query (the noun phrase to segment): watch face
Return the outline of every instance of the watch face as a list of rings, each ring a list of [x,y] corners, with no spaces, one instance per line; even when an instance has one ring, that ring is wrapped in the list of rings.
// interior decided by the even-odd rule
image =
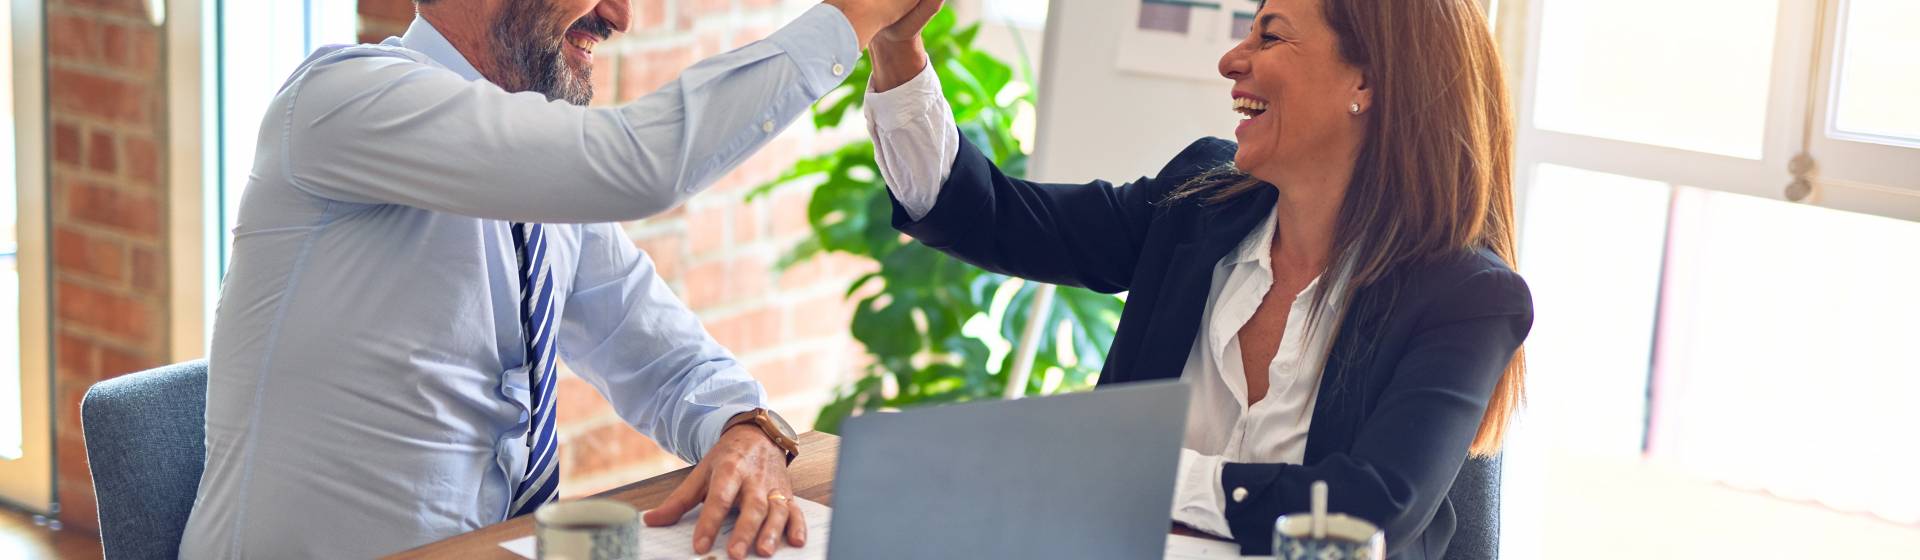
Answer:
[[[797,439],[797,434],[787,422],[781,417],[775,414],[770,411],[766,411],[766,416],[786,437]]]

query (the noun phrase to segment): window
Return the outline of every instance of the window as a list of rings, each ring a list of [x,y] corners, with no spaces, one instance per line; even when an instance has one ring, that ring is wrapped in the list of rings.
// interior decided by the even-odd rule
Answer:
[[[217,197],[221,230],[217,244],[217,274],[224,276],[241,194],[252,166],[259,124],[268,106],[284,81],[307,55],[320,46],[356,42],[357,0],[310,0],[303,2],[220,2],[217,49],[218,81],[216,112],[218,120],[218,170],[210,182],[210,195]]]
[[[1536,324],[1529,341],[1530,403],[1507,453],[1502,550],[1511,557],[1595,558],[1590,535],[1619,531],[1675,557],[1836,556],[1911,548],[1920,541],[1920,488],[1907,474],[1920,465],[1919,414],[1910,403],[1920,390],[1920,356],[1908,349],[1920,333],[1920,263],[1911,253],[1920,243],[1920,114],[1909,106],[1920,95],[1919,6],[1904,0],[1618,0],[1532,0],[1506,14],[1525,42],[1517,67],[1522,270],[1535,290]]]
[[[253,159],[259,123],[282,82],[312,50],[327,44],[354,43],[358,15],[356,0],[308,0],[301,2],[218,2],[211,0],[178,0],[169,3],[169,142],[173,158],[169,164],[172,265],[170,280],[173,290],[172,353],[177,360],[204,356],[211,333],[212,318],[221,280],[227,269],[232,230]]]
[[[50,513],[54,502],[48,324],[45,156],[43,137],[45,127],[43,51],[41,45],[41,1],[15,0],[8,10],[0,11],[0,66],[8,67],[0,75],[0,103],[10,110],[0,117],[0,502],[37,512]]]

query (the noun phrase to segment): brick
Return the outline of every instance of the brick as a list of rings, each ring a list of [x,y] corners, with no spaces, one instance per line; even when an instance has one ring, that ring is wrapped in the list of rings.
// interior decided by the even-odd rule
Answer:
[[[65,4],[75,7],[82,8],[89,12],[98,13],[108,13],[134,17],[141,19],[146,19],[150,18],[149,9],[150,4],[145,0],[65,0]]]
[[[160,327],[157,315],[150,305],[119,294],[67,281],[61,280],[56,283],[56,322],[94,329],[128,342],[139,343],[154,340]]]
[[[59,483],[56,490],[61,507],[59,518],[68,530],[98,532],[97,508],[91,488],[92,479],[86,456],[84,439],[78,432],[58,435],[55,442],[55,460]]]
[[[55,67],[49,70],[49,96],[54,112],[67,111],[120,123],[143,125],[150,125],[152,121],[152,109],[156,102],[147,86],[76,70]]]
[[[158,236],[160,232],[161,209],[158,200],[150,195],[126,193],[81,182],[68,182],[60,192],[65,198],[67,214],[71,219],[146,237]]]
[[[568,375],[560,378],[556,400],[557,425],[563,427],[588,423],[608,418],[619,419],[609,403],[590,383],[575,375]]]
[[[762,26],[750,26],[735,31],[730,40],[730,47],[739,47],[763,39],[772,33],[773,29]],[[751,7],[765,7],[777,4],[778,0],[763,0],[764,4],[760,6],[751,6],[755,0],[747,0]]]
[[[781,271],[776,279],[776,286],[783,293],[809,289],[825,284],[829,280],[841,280],[836,277],[830,278],[827,273],[827,263],[820,258],[816,257],[792,263],[785,270]],[[833,282],[837,284],[845,284],[841,282]],[[850,282],[851,278],[845,279]]]
[[[77,165],[81,164],[84,151],[80,132],[78,126],[70,123],[62,122],[55,122],[53,126],[53,157],[56,162]]]
[[[133,134],[122,134],[122,148],[124,152],[126,168],[126,177],[134,184],[145,186],[159,186],[162,181],[160,166],[160,157],[158,144],[149,136]]]
[[[623,103],[653,92],[672,80],[695,61],[691,48],[682,45],[648,50],[628,52],[620,56],[620,70],[617,76],[617,100]]]
[[[85,275],[105,282],[116,283],[129,276],[129,252],[123,243],[110,237],[95,235],[65,226],[56,226],[53,233],[55,265],[64,273]]]
[[[771,197],[768,212],[768,218],[771,228],[771,236],[782,239],[808,234],[812,231],[808,218],[808,207],[813,189],[788,186],[777,189]]]
[[[774,272],[772,258],[766,254],[757,252],[739,255],[733,258],[729,264],[727,289],[725,295],[728,300],[734,302],[752,301],[764,297],[771,291]]]
[[[679,280],[684,272],[686,238],[683,234],[675,232],[634,239],[635,243],[641,251],[653,260],[657,273],[664,281],[671,282]]]
[[[727,262],[723,259],[710,259],[688,267],[681,296],[687,305],[696,312],[719,305],[722,301],[726,290],[727,273]]]
[[[763,384],[770,398],[777,400],[797,395],[808,395],[831,389],[838,382],[838,375],[829,366],[826,356],[816,352],[805,352],[769,362],[752,370],[753,376]]]
[[[110,66],[140,73],[157,73],[160,69],[158,58],[160,49],[159,35],[156,29],[147,24],[123,25],[108,24],[101,26],[103,59]]]
[[[667,19],[666,6],[666,0],[634,0],[631,4],[633,20],[632,26],[635,31],[660,27]]]
[[[87,338],[62,330],[55,337],[55,364],[56,376],[61,378],[80,377],[91,379],[98,372],[97,347]]]
[[[708,330],[717,341],[736,354],[747,354],[772,348],[780,342],[781,312],[777,307],[765,306],[746,311],[729,317],[707,321]]]
[[[830,291],[787,306],[785,314],[789,339],[794,341],[815,338],[844,336],[848,333],[857,301],[849,301],[843,298],[839,291]]]
[[[733,10],[732,0],[681,0],[682,9],[684,14],[693,17],[703,17],[727,14]]]
[[[99,377],[102,380],[147,370],[164,365],[163,361],[159,357],[140,352],[131,352],[108,346],[102,346],[100,350]]]
[[[100,43],[96,38],[95,25],[90,18],[69,14],[53,13],[47,15],[46,21],[47,43],[47,53],[50,58],[90,62],[100,58]]]
[[[699,31],[695,38],[693,52],[696,59],[703,59],[727,52],[732,49],[731,35],[723,30],[710,30]]]
[[[116,172],[118,167],[117,143],[111,133],[106,130],[93,130],[89,135],[85,152],[87,156],[87,165],[91,170],[106,174],[112,174]]]
[[[765,214],[760,209],[765,205],[757,201],[750,203],[743,202],[736,207],[732,218],[731,243],[735,246],[741,246],[749,244],[761,238],[760,232],[765,229],[766,221],[760,217]]]
[[[622,423],[610,423],[561,441],[562,459],[561,469],[568,477],[581,478],[618,473],[639,464],[657,461],[673,457],[651,440],[640,434],[630,426]]]
[[[732,209],[729,204],[717,204],[692,210],[687,220],[688,242],[688,251],[696,258],[708,257],[718,254],[729,246],[727,238],[729,215]],[[703,201],[712,197],[702,196]]]
[[[159,296],[163,295],[165,272],[162,259],[158,251],[145,248],[136,248],[132,250],[131,283],[135,293],[148,295]]]
[[[358,0],[358,12],[363,18],[393,22],[405,23],[414,17],[415,10],[411,0]]]

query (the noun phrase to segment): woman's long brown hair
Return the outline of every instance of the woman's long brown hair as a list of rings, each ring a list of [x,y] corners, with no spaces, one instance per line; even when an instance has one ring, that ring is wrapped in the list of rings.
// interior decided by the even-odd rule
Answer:
[[[1373,95],[1365,138],[1336,225],[1331,262],[1348,276],[1341,302],[1401,266],[1458,251],[1487,248],[1516,269],[1516,228],[1512,175],[1514,135],[1510,105],[1497,48],[1478,0],[1322,0],[1322,10],[1339,39],[1342,58],[1363,71]],[[1488,456],[1498,453],[1511,418],[1523,401],[1524,350],[1517,350],[1495,389],[1471,447],[1473,455]],[[1195,196],[1205,203],[1221,202],[1267,185],[1231,167],[1202,175],[1175,192],[1169,202]],[[1313,307],[1324,306],[1330,294],[1316,291]]]

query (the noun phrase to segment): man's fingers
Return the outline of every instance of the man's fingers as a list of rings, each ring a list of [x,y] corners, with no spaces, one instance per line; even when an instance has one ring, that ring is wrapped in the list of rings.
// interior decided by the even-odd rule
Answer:
[[[710,481],[703,510],[700,514],[694,530],[694,551],[698,554],[705,554],[710,551],[720,527],[732,509],[740,484],[738,475],[717,475]]]
[[[789,513],[793,510],[790,506],[791,498],[786,496],[785,492],[779,492],[783,499],[772,499],[770,494],[767,503],[767,512],[765,520],[754,539],[753,549],[761,555],[771,557],[780,545],[780,537],[789,522]],[[736,532],[740,531],[736,525]]]
[[[799,548],[805,545],[807,537],[806,531],[807,527],[805,515],[797,503],[790,499],[788,506],[790,513],[790,520],[786,532],[788,543]]]
[[[727,551],[729,557],[738,560],[746,558],[751,552],[755,538],[767,517],[768,503],[765,491],[756,486],[751,486],[741,492],[738,500],[740,513],[735,522],[733,530],[728,540]]]
[[[660,506],[646,512],[643,518],[648,526],[665,526],[674,524],[681,519],[688,510],[700,503],[701,499],[705,496],[709,469],[703,466],[698,466],[690,474],[668,497]]]

